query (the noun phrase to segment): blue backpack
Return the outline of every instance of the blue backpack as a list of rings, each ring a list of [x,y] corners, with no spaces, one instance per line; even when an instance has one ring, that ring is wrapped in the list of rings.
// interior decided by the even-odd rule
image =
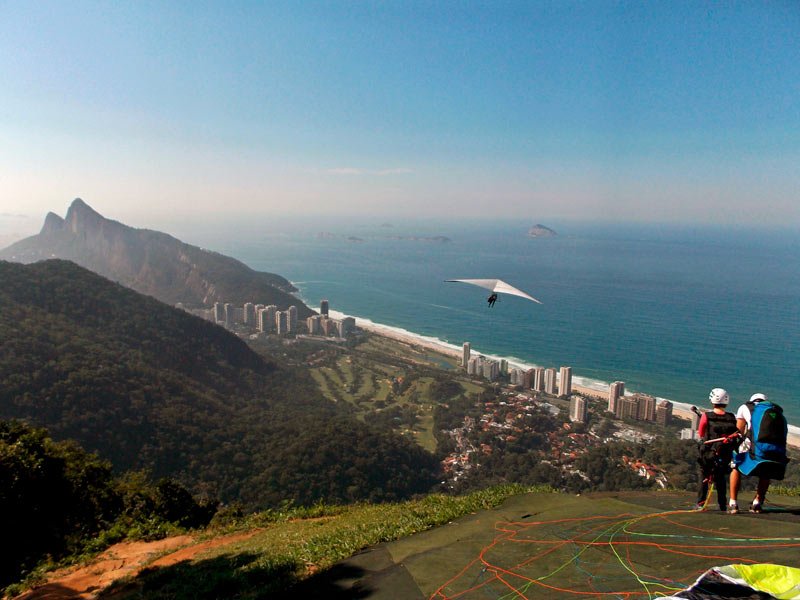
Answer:
[[[751,427],[747,434],[751,443],[749,453],[751,458],[760,461],[776,462],[785,464],[788,460],[786,454],[786,447],[788,428],[787,421],[780,406],[768,401],[748,402],[746,405],[750,411],[751,417]]]

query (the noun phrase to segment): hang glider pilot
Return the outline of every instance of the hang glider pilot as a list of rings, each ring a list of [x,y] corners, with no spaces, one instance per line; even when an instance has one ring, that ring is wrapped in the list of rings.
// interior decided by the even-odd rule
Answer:
[[[493,306],[497,299],[498,298],[496,293],[492,293],[488,298],[487,300],[488,304],[489,307],[493,307]]]

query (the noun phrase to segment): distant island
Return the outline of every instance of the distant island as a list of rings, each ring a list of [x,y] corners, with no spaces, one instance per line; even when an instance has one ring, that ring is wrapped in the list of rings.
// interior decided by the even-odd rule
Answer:
[[[528,235],[531,237],[554,237],[558,235],[554,230],[544,225],[540,224],[536,224],[528,230]]]

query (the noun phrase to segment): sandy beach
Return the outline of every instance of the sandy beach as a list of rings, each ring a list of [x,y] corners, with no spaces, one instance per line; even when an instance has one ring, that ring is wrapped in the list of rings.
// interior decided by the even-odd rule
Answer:
[[[460,346],[446,343],[436,338],[423,336],[398,328],[377,323],[355,316],[357,326],[363,329],[401,342],[418,346],[452,357],[460,359],[462,350]],[[589,381],[575,374],[573,389],[582,394],[603,398],[607,397],[607,387],[598,382]],[[673,414],[684,419],[691,419],[692,413],[691,409],[692,405],[669,400],[673,405]],[[789,424],[788,444],[793,447],[800,448],[800,427]],[[349,315],[336,311],[330,310],[330,316],[334,318],[342,318]],[[510,363],[513,367],[526,369],[535,365]],[[473,348],[473,353],[484,354]],[[493,356],[483,354],[491,358],[498,358]],[[666,399],[656,397],[660,401]],[[698,408],[703,409],[706,407],[700,406]]]

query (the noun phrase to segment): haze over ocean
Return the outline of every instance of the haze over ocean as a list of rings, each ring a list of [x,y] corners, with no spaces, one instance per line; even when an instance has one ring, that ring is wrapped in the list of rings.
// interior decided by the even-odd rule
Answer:
[[[185,230],[184,239],[236,257],[255,269],[279,273],[295,283],[302,298],[314,309],[327,297],[332,309],[455,344],[470,341],[474,350],[547,367],[572,366],[576,376],[602,381],[625,380],[627,391],[640,391],[705,408],[710,388],[724,386],[732,395],[732,407],[746,400],[759,390],[783,406],[792,423],[800,422],[800,231],[709,227],[544,223],[559,231],[556,238],[532,238],[527,235],[528,224],[501,222],[354,223],[342,221],[320,225],[261,223],[229,223],[211,230]],[[448,278],[500,278],[542,300],[543,305],[504,295],[492,310],[487,307],[484,289],[444,282]],[[408,237],[447,236],[452,241],[445,243]]]

